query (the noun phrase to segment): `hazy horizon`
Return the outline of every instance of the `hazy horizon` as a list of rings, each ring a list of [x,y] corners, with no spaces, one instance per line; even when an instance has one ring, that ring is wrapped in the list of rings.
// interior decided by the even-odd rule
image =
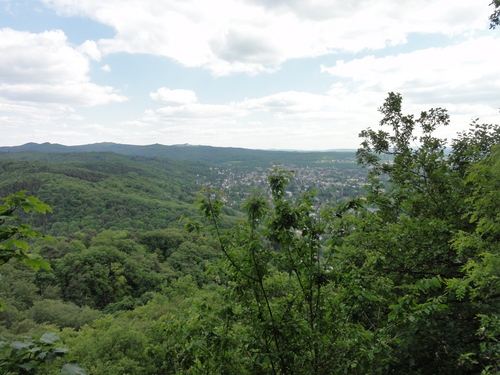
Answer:
[[[224,148],[245,149],[249,150],[262,151],[274,151],[297,152],[350,152],[355,151],[359,148],[340,148],[320,150],[307,150],[285,149],[265,149],[253,148],[225,146],[220,146],[189,144],[170,144],[170,145],[158,143],[148,144],[137,144],[121,143],[106,141],[101,141],[103,142],[88,143],[71,145],[67,145],[55,142],[28,142],[18,145],[8,146],[4,145],[0,145],[0,148],[11,148],[20,147],[31,144],[41,145],[45,144],[56,145],[67,147],[71,147],[86,146],[100,144],[108,144],[128,146],[135,146],[139,147],[156,146],[156,145],[170,147],[174,146],[189,147],[203,147]]]

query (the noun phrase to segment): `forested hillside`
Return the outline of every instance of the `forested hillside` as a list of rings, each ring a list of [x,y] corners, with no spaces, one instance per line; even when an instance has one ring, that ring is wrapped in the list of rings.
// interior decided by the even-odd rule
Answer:
[[[54,332],[86,374],[454,374],[498,374],[500,370],[500,290],[499,279],[500,126],[472,123],[469,131],[460,133],[449,143],[433,134],[438,127],[450,124],[447,112],[439,108],[421,112],[418,116],[404,114],[401,95],[391,93],[381,107],[381,129],[363,130],[355,168],[345,159],[342,169],[334,162],[318,162],[322,169],[296,164],[293,172],[284,165],[266,165],[250,180],[259,181],[262,173],[268,175],[265,186],[240,184],[243,195],[235,195],[229,182],[243,179],[236,169],[199,163],[105,153],[6,153],[0,156],[1,191],[5,197],[20,189],[29,191],[2,201],[0,225],[0,298],[4,305],[0,315],[1,339],[0,365],[8,373],[17,373],[58,374],[64,361],[49,362],[31,353],[24,337],[43,338],[42,333]],[[333,179],[324,187],[320,183],[326,172]],[[33,194],[52,207],[52,212],[34,198],[27,197]],[[347,195],[337,192],[350,186],[354,189]]]
[[[225,213],[231,216],[237,216],[242,202],[254,190],[267,190],[267,176],[273,165],[270,160],[220,164],[212,164],[159,157],[130,156],[107,152],[0,152],[0,196],[6,196],[23,189],[41,199],[54,209],[50,215],[36,215],[28,219],[30,224],[50,235],[67,235],[81,231],[98,231],[104,229],[120,229],[147,230],[181,226],[179,219],[198,215],[192,204],[198,191],[207,185],[226,192],[229,206]],[[299,158],[292,151],[277,160],[296,172],[296,179],[290,190],[299,192],[317,188],[322,201],[354,197],[360,194],[366,178],[366,172],[356,166],[353,153],[332,153],[327,158],[321,153],[317,153],[314,159],[309,155]]]
[[[183,226],[177,223],[182,216],[197,215],[192,204],[197,191],[211,178],[211,171],[205,164],[167,159],[157,159],[138,157],[130,157],[112,153],[17,153],[0,155],[0,195],[5,196],[20,190],[25,190],[43,200],[53,208],[53,213],[43,216],[38,214],[32,218],[31,224],[50,235],[67,235],[81,231],[98,231],[111,228],[143,230],[176,226]]]

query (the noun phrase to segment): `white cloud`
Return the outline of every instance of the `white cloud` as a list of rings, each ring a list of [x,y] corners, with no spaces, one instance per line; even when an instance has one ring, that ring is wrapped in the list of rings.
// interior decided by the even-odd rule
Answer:
[[[348,144],[358,144],[356,137],[359,131],[371,123],[373,116],[367,115],[367,121],[353,125],[354,114],[352,110],[345,108],[346,102],[330,94],[321,95],[296,91],[286,91],[263,97],[252,98],[224,104],[191,103],[166,106],[155,110],[147,110],[139,120],[122,123],[133,132],[137,129],[141,129],[140,139],[157,139],[169,144],[176,143],[207,144],[222,146],[232,146],[254,148],[257,142],[261,148],[327,149],[334,147],[344,147]],[[341,134],[343,139],[339,142]],[[350,129],[347,133],[344,129]]]
[[[47,103],[65,103],[69,105],[85,107],[106,104],[112,102],[121,102],[126,100],[124,97],[115,93],[113,88],[106,86],[101,86],[88,82],[79,82],[75,83],[71,82],[69,83],[53,84],[49,85],[45,84],[30,83],[22,84],[0,84],[0,98],[4,98],[9,101],[20,102],[28,102],[43,105]]]
[[[500,102],[498,95],[500,57],[497,52],[500,48],[500,39],[491,37],[483,37],[452,46],[420,50],[395,56],[377,58],[370,56],[350,61],[341,61],[329,68],[323,67],[324,70],[340,80],[332,89],[329,95],[342,96],[346,108],[356,108],[359,113],[366,114],[372,112],[376,119],[381,117],[373,110],[381,105],[389,91],[400,92],[404,100],[403,112],[417,114],[432,107],[441,107],[447,110],[451,118],[451,125],[438,130],[437,135],[449,139],[454,138],[457,132],[466,129],[473,118],[479,118],[481,123],[499,123],[498,109]],[[371,127],[376,126],[377,121],[372,121]]]
[[[69,106],[49,104],[42,106],[24,103],[19,104],[15,103],[7,103],[0,101],[0,121],[4,138],[4,144],[17,145],[32,141],[36,142],[42,139],[49,141],[51,138],[41,138],[39,134],[47,132],[51,125],[61,120],[66,116],[73,116],[72,110]]]
[[[259,98],[247,99],[241,101],[224,104],[206,104],[196,102],[196,94],[190,90],[171,90],[162,87],[157,92],[149,94],[153,99],[170,105],[154,110],[147,110],[145,116],[139,121],[157,123],[163,121],[190,122],[195,118],[200,123],[204,121],[219,123],[233,123],[237,120],[248,118],[259,115],[271,116],[275,119],[298,116],[310,116],[314,117],[316,112],[323,113],[330,112],[330,120],[332,117],[332,113],[336,110],[335,101],[330,95],[320,95],[303,92],[291,91],[283,92]],[[325,115],[321,116],[325,118],[329,116]],[[250,119],[249,123],[253,123]]]
[[[0,95],[4,100],[16,102],[45,103],[61,103],[67,105],[90,106],[117,101],[123,101],[127,99],[120,95],[111,87],[98,85],[90,82],[88,75],[89,71],[89,62],[86,56],[91,54],[94,58],[98,57],[94,42],[85,42],[82,46],[75,48],[68,43],[65,34],[61,30],[47,31],[37,34],[4,28],[0,30],[0,91]]]
[[[4,27],[0,32],[0,78],[3,83],[13,84],[33,82],[49,84],[60,82],[70,82],[81,81],[88,72],[89,68],[87,59],[68,44],[64,32],[59,30],[47,31],[37,34],[19,31]]]
[[[375,119],[381,118],[374,110],[380,106],[389,91],[400,92],[404,100],[403,112],[416,114],[433,107],[441,107],[446,109],[450,115],[451,121],[450,126],[439,129],[437,135],[444,138],[451,139],[455,137],[457,132],[467,129],[472,119],[479,118],[481,123],[499,123],[498,109],[500,105],[498,94],[500,57],[497,52],[500,48],[500,38],[484,37],[443,48],[426,49],[400,55],[377,58],[370,56],[346,62],[339,62],[333,67],[322,69],[341,80],[331,89],[330,96],[338,92],[346,103],[346,108],[356,108],[359,113],[365,114],[372,113]],[[378,121],[372,121],[370,126],[375,127]]]
[[[195,118],[197,122],[205,121],[211,124],[215,122],[224,123],[230,122],[234,124],[234,119],[242,117],[248,114],[248,111],[236,108],[235,104],[206,104],[195,103],[183,105],[163,107],[154,111],[147,111],[143,121],[153,121],[151,122],[166,121],[170,122],[173,121],[180,123],[186,121],[191,121]]]
[[[188,90],[181,89],[175,90],[170,89],[163,87],[157,90],[156,92],[150,93],[150,97],[154,100],[164,104],[173,105],[189,104],[197,102],[197,98],[195,92]]]
[[[98,61],[101,59],[101,54],[95,42],[96,41],[92,41],[88,40],[81,45],[76,48],[76,50],[82,54],[82,55],[87,56],[92,59]]]
[[[20,125],[18,124],[26,124],[30,125],[45,124],[57,120],[60,113],[70,113],[73,111],[69,107],[62,105],[48,105],[43,107],[39,107],[34,105],[7,103],[0,102],[0,116],[2,120],[2,127],[12,127],[13,130]]]
[[[203,67],[209,69],[216,75],[224,75],[236,72],[245,72],[253,74],[274,69],[287,59],[317,56],[340,51],[356,52],[367,49],[379,49],[389,45],[405,43],[408,33],[437,33],[447,35],[455,35],[466,31],[483,29],[487,26],[488,7],[478,5],[476,0],[408,0],[404,2],[397,0],[285,0],[215,0],[208,2],[204,0],[179,1],[175,0],[144,0],[139,2],[134,0],[89,0],[85,1],[69,0],[43,0],[47,4],[61,14],[85,16],[112,27],[117,31],[113,39],[103,39],[98,42],[99,49],[105,53],[125,52],[134,53],[146,53],[170,57],[188,67]]]
[[[74,113],[77,106],[86,107],[127,100],[112,87],[98,85],[91,82],[89,76],[89,58],[98,60],[100,56],[95,43],[87,41],[80,46],[74,46],[69,43],[64,32],[57,30],[33,33],[3,28],[0,32],[0,120],[2,124],[2,130],[12,143],[27,136],[33,141],[50,140],[50,135],[54,136],[52,129],[59,127],[67,121],[82,121],[83,117]]]
[[[253,27],[241,27],[229,29],[223,36],[213,40],[210,44],[211,49],[218,58],[231,64],[237,62],[252,64],[267,65],[277,64],[282,62],[282,48],[273,39],[268,37],[265,30],[260,30]]]
[[[320,110],[324,107],[332,106],[331,98],[323,95],[312,94],[307,92],[287,91],[260,98],[250,99],[244,101],[238,104],[238,107],[247,109],[253,111],[259,111],[277,113],[287,113],[312,112]]]
[[[335,66],[322,69],[332,75],[349,80],[345,85],[353,85],[357,88],[355,92],[368,94],[396,91],[400,92],[415,103],[430,103],[447,108],[467,104],[488,105],[493,108],[498,107],[498,88],[500,84],[500,77],[497,70],[500,65],[500,40],[492,37],[485,37],[443,48],[433,48],[392,56],[377,58],[370,56],[346,62],[340,61]]]

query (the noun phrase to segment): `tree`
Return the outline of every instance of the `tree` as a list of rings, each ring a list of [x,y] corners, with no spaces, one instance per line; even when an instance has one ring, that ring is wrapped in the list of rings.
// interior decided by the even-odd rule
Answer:
[[[72,352],[80,364],[88,370],[89,375],[107,375],[124,374],[145,375],[158,373],[151,367],[150,360],[147,356],[146,350],[148,337],[147,330],[149,322],[144,322],[143,318],[127,319],[126,315],[113,316],[108,315],[94,321],[91,326],[85,325],[73,338],[69,337],[67,340],[72,349]]]
[[[456,278],[448,281],[448,288],[450,292],[455,294],[463,301],[469,300],[482,308],[477,317],[478,323],[476,335],[479,346],[476,350],[465,353],[463,357],[464,362],[473,362],[481,365],[484,374],[491,374],[500,372],[500,360],[498,339],[500,335],[500,317],[498,313],[500,306],[500,251],[498,244],[500,237],[500,218],[497,211],[500,200],[500,148],[497,144],[492,150],[492,154],[472,167],[467,176],[467,182],[473,187],[474,191],[468,199],[472,204],[472,208],[467,217],[473,226],[473,230],[468,232],[460,231],[455,235],[452,244],[458,253],[468,253],[468,260],[464,267],[465,275],[461,278]]]
[[[374,131],[369,128],[361,133],[364,140],[358,152],[358,161],[369,169],[367,204],[375,209],[371,212],[360,213],[360,217],[342,250],[350,262],[356,264],[356,269],[372,275],[381,282],[391,286],[386,297],[388,304],[380,315],[372,313],[373,309],[361,308],[364,312],[359,321],[362,325],[375,327],[374,332],[386,334],[390,341],[389,372],[425,374],[464,374],[481,372],[488,364],[473,357],[480,352],[481,341],[477,333],[480,326],[480,316],[484,316],[496,305],[496,301],[475,298],[465,290],[472,259],[478,259],[478,247],[470,246],[457,247],[457,236],[463,239],[476,231],[476,224],[472,220],[477,189],[485,189],[471,183],[472,171],[490,157],[492,146],[499,142],[499,126],[472,124],[471,130],[459,134],[452,144],[451,153],[447,153],[445,140],[437,138],[432,133],[440,126],[445,126],[450,122],[446,111],[439,108],[422,112],[419,117],[402,114],[402,96],[391,92],[380,110],[383,115],[380,125],[389,130]]]
[[[55,281],[60,288],[65,301],[72,302],[80,306],[87,306],[99,309],[103,309],[112,304],[119,304],[123,301],[127,303],[121,307],[129,309],[134,307],[134,301],[141,303],[140,298],[146,292],[159,289],[165,278],[155,257],[146,253],[141,245],[120,238],[120,234],[109,231],[105,231],[93,239],[90,247],[79,252],[72,252],[53,262]],[[131,253],[127,253],[119,250],[119,246]]]
[[[500,0],[494,0],[489,4],[494,6],[494,10],[492,14],[491,14],[489,18],[490,20],[490,29],[494,29],[498,26],[500,25]]]
[[[16,211],[21,209],[27,212],[39,212],[44,214],[48,211],[53,211],[50,207],[42,202],[37,198],[33,196],[26,196],[26,191],[20,191],[5,198],[1,199],[0,208],[0,266],[12,259],[16,259],[29,266],[34,269],[43,268],[48,269],[49,265],[44,260],[30,258],[27,253],[29,246],[26,239],[31,238],[44,237],[43,234],[32,229],[29,225],[22,223],[22,219],[18,216]]]
[[[43,237],[47,238],[41,233],[32,229],[29,225],[22,223],[22,219],[16,214],[20,208],[26,212],[36,211],[44,214],[48,211],[52,211],[50,207],[42,202],[37,198],[33,196],[26,196],[26,191],[21,191],[1,199],[0,208],[0,267],[12,259],[17,260],[26,265],[36,270],[40,268],[50,269],[49,264],[43,260],[34,258],[28,255],[29,245],[26,240],[31,238]],[[6,306],[0,301],[0,310],[1,312]]]
[[[241,347],[239,352],[246,356],[246,366],[248,373],[291,374],[316,374],[349,372],[354,373],[366,373],[370,361],[375,361],[371,344],[372,338],[364,335],[366,331],[360,326],[351,324],[349,306],[345,306],[342,299],[353,290],[340,285],[341,276],[337,271],[336,256],[323,245],[322,237],[329,234],[335,243],[343,234],[337,227],[335,218],[355,206],[355,202],[336,209],[322,212],[315,210],[314,192],[307,192],[294,201],[288,199],[285,189],[293,173],[277,168],[269,176],[271,203],[263,195],[255,194],[242,206],[247,218],[228,230],[221,229],[220,221],[223,204],[223,197],[213,190],[205,189],[198,199],[199,207],[211,224],[211,228],[223,254],[223,263],[220,268],[221,279],[227,286],[226,302],[222,313],[240,334]],[[189,222],[187,226],[198,227]],[[365,351],[360,354],[360,347]],[[358,293],[360,299],[365,298]]]
[[[60,338],[53,333],[45,333],[40,338],[29,341],[19,341],[7,342],[0,335],[0,369],[2,374],[9,375],[21,374],[22,375],[36,374],[43,365],[51,363],[58,359],[68,359],[68,349],[57,347],[55,343]],[[61,369],[61,373],[68,375],[86,375],[86,372],[80,367],[73,363],[65,363]]]
[[[140,235],[139,242],[145,246],[150,253],[157,253],[162,261],[166,259],[184,242],[188,240],[189,234],[175,228],[165,229],[145,232]]]
[[[49,264],[42,260],[32,258],[28,255],[29,245],[26,239],[44,237],[43,233],[33,230],[28,224],[23,224],[21,218],[17,216],[16,210],[21,208],[26,212],[35,211],[43,214],[52,209],[34,196],[26,196],[25,191],[21,191],[2,199],[0,206],[0,267],[12,259],[14,259],[36,270],[41,267],[50,270]],[[50,363],[59,358],[67,359],[67,349],[56,347],[53,343],[59,339],[54,333],[45,333],[38,339],[30,341],[9,341],[0,336],[0,369],[3,374],[36,374],[42,365]],[[85,375],[84,370],[74,363],[67,363],[61,368],[61,373],[71,375]],[[4,307],[0,305],[0,311]]]
[[[307,193],[295,200],[288,199],[285,188],[292,177],[291,172],[275,169],[269,177],[271,201],[261,195],[254,195],[242,206],[247,218],[228,230],[221,229],[223,198],[219,193],[206,189],[198,200],[199,207],[211,224],[211,229],[220,246],[224,261],[221,267],[221,283],[226,286],[227,298],[221,314],[229,318],[230,331],[238,331],[241,339],[239,358],[246,353],[246,372],[280,374],[359,373],[464,374],[496,371],[499,361],[496,351],[500,320],[497,303],[498,285],[496,246],[496,206],[497,179],[487,179],[499,168],[493,163],[486,174],[483,164],[490,159],[492,147],[500,141],[500,127],[493,125],[481,125],[474,121],[469,131],[459,133],[448,153],[447,141],[434,136],[435,130],[450,123],[447,112],[440,108],[422,112],[418,116],[403,114],[401,95],[391,92],[380,109],[382,130],[367,129],[360,134],[365,139],[357,154],[359,163],[369,169],[366,199],[352,200],[343,205],[323,210],[315,209],[314,193]],[[210,353],[210,340],[201,340],[200,344]],[[491,229],[489,245],[483,238],[486,228]],[[490,208],[487,222],[484,216],[486,208]],[[192,221],[189,226],[199,228]],[[487,256],[481,252],[489,248]]]

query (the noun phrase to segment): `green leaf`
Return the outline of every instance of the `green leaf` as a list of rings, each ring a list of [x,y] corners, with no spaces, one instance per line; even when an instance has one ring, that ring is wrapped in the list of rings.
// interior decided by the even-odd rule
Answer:
[[[32,208],[38,212],[45,214],[47,211],[52,212],[52,208],[48,205],[44,203],[37,198],[33,196],[30,196],[26,198]]]
[[[28,362],[21,365],[19,365],[19,367],[25,369],[26,371],[30,371],[36,368],[37,366],[37,365],[31,362]]]
[[[44,343],[51,344],[54,342],[59,340],[59,337],[54,333],[44,333],[40,339],[40,341]]]
[[[22,349],[27,348],[33,345],[35,345],[31,342],[27,342],[13,341],[10,345],[12,348],[17,349]]]
[[[39,259],[26,259],[24,262],[25,264],[35,270],[37,270],[40,268],[42,268],[46,270],[50,270],[51,269],[50,264],[43,260]]]
[[[38,359],[43,360],[47,357],[49,353],[46,351],[44,351],[40,353],[35,357]]]
[[[16,247],[26,251],[29,250],[29,246],[27,242],[20,240],[11,240],[13,241],[9,241],[9,245],[10,244]]]
[[[61,374],[70,375],[87,375],[85,371],[79,366],[76,364],[72,363],[68,363],[63,366],[61,370]]]

